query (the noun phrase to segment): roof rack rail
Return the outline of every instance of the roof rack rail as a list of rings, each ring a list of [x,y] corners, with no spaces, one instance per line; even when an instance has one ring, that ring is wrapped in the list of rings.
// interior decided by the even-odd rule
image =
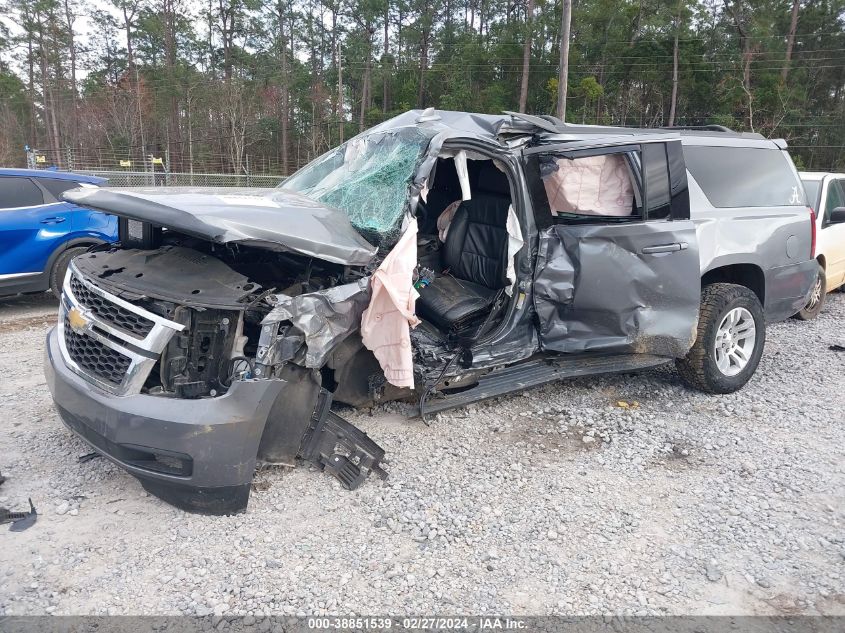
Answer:
[[[671,129],[697,131],[713,131],[731,133],[736,134],[737,132],[725,126],[716,124],[706,124],[704,125],[693,125],[671,126],[664,126],[660,129]]]

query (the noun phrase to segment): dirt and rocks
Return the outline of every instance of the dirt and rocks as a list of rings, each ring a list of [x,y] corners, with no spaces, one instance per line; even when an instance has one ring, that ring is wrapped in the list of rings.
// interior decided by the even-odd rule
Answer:
[[[229,518],[188,515],[143,492],[138,482],[104,459],[77,462],[90,449],[65,428],[53,409],[41,368],[45,335],[55,318],[55,301],[47,296],[0,300],[0,470],[8,479],[0,488],[0,505],[22,510],[31,496],[40,514],[35,527],[17,534],[0,527],[0,614],[403,614],[407,613],[616,614],[845,614],[845,389],[845,353],[829,350],[831,344],[845,344],[845,294],[832,294],[823,316],[811,323],[789,321],[771,326],[762,363],[752,382],[736,395],[708,396],[683,388],[671,366],[644,373],[568,381],[437,416],[430,427],[404,417],[402,405],[388,405],[373,412],[343,412],[388,450],[390,479],[372,479],[353,493],[307,466],[259,471],[247,513]]]

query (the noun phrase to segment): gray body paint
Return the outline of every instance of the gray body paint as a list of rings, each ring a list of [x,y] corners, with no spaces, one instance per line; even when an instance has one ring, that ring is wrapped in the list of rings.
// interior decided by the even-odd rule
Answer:
[[[691,214],[668,221],[584,225],[541,223],[530,196],[522,149],[544,143],[638,143],[645,131],[577,126],[561,128],[540,117],[484,115],[458,112],[410,111],[367,131],[365,135],[418,126],[430,139],[407,182],[407,196],[395,226],[402,226],[414,213],[441,151],[464,150],[499,161],[505,168],[525,242],[515,261],[518,283],[497,327],[471,344],[470,352],[444,375],[458,385],[519,361],[541,362],[557,353],[571,365],[576,358],[601,364],[604,372],[648,365],[684,355],[695,337],[701,276],[717,275],[728,266],[754,266],[761,276],[762,299],[770,319],[784,318],[804,305],[815,269],[801,206],[746,210],[712,208],[693,179],[689,179]],[[119,397],[104,392],[70,370],[60,354],[56,329],[49,334],[44,373],[64,423],[102,453],[140,479],[146,487],[168,501],[195,510],[219,513],[244,510],[257,458],[289,466],[305,455],[349,486],[378,468],[383,450],[327,410],[332,397],[322,387],[321,370],[329,367],[340,376],[339,358],[356,357],[359,319],[369,300],[368,276],[358,280],[295,296],[278,293],[245,298],[272,304],[262,320],[252,377],[234,380],[225,395],[187,400],[142,394]],[[273,251],[287,251],[371,272],[397,235],[373,245],[358,233],[344,212],[285,190],[179,189],[158,188],[128,191],[102,189],[65,194],[71,201],[220,244],[253,246]],[[438,375],[456,350],[424,324],[412,332],[416,376],[421,385]],[[164,473],[148,455],[168,452],[190,459],[191,474]],[[643,247],[674,243],[687,245],[679,252],[643,252]],[[345,437],[347,460],[334,461],[334,443]],[[698,132],[682,142],[713,143],[714,136]],[[743,137],[725,143],[773,142]],[[161,296],[179,299],[172,287]],[[237,289],[241,279],[225,274]],[[209,305],[226,306],[225,296]],[[678,133],[654,130],[652,136]]]
[[[168,228],[196,237],[223,244],[233,243],[256,246],[270,250],[290,251],[344,265],[366,265],[377,251],[352,226],[345,213],[289,191],[278,189],[188,188],[104,189],[76,189],[65,193],[65,199],[87,207]]]
[[[554,225],[541,233],[535,280],[535,304],[540,324],[540,340],[544,349],[565,352],[599,351],[625,353],[650,353],[670,357],[683,357],[693,344],[699,309],[700,293],[695,233],[692,221],[683,221],[582,226]],[[656,243],[682,243],[687,245],[686,251],[646,254],[642,249]]]
[[[285,355],[278,347],[283,344],[283,339],[273,335],[281,322],[290,321],[294,331],[287,336],[302,337],[306,350],[303,365],[308,368],[321,368],[333,349],[351,334],[359,329],[361,316],[370,301],[369,278],[364,278],[357,282],[297,296],[274,295],[272,299],[276,306],[262,319],[263,332],[258,351],[258,359],[261,364],[272,365]]]
[[[791,205],[748,208],[717,208],[712,205],[692,175],[688,174],[691,216],[696,226],[700,257],[700,269],[703,277],[725,267],[739,265],[753,266],[763,281],[764,295],[761,299],[768,322],[774,322],[788,318],[805,306],[807,300],[806,289],[812,287],[818,268],[814,259],[808,257],[810,249],[810,233],[806,230],[809,214],[803,200]],[[690,138],[684,137],[681,142],[685,145],[754,146],[769,147],[770,141],[761,142],[743,141],[741,145],[736,139]],[[798,175],[790,161],[790,166],[797,180]]]
[[[139,479],[144,487],[171,502],[189,506],[195,511],[220,514],[244,509],[256,463],[256,456],[263,429],[272,407],[286,383],[280,380],[258,380],[235,383],[225,395],[217,398],[184,400],[140,394],[118,398],[96,389],[71,371],[63,361],[59,350],[57,328],[48,332],[44,366],[47,383],[62,419],[67,426],[96,450]],[[157,471],[155,453],[189,462],[187,472],[180,474]]]

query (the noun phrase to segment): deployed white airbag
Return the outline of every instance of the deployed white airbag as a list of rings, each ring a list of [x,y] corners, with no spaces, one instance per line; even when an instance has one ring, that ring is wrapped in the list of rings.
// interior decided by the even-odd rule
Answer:
[[[543,178],[552,214],[565,213],[611,216],[631,216],[634,193],[628,169],[623,156],[618,154],[611,154],[580,158],[573,160],[562,158],[555,161],[557,169]]]

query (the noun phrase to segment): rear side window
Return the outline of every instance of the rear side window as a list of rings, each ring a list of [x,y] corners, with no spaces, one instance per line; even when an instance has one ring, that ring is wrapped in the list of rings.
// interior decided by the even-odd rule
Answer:
[[[641,204],[642,196],[639,185],[634,179],[626,152],[582,152],[539,155],[536,163],[526,168],[537,170],[542,187],[533,192],[536,204],[549,211],[556,221],[566,223],[586,223],[640,220],[644,217]]]
[[[18,177],[0,177],[0,209],[5,209],[36,206],[44,204],[43,194],[37,185],[28,178]]]
[[[51,178],[39,178],[39,183],[58,200],[62,200],[61,195],[68,190],[80,187],[79,183],[75,181]]]
[[[806,205],[803,188],[796,179],[787,156],[780,150],[740,147],[684,146],[684,152],[687,168],[714,207],[758,207]]]

